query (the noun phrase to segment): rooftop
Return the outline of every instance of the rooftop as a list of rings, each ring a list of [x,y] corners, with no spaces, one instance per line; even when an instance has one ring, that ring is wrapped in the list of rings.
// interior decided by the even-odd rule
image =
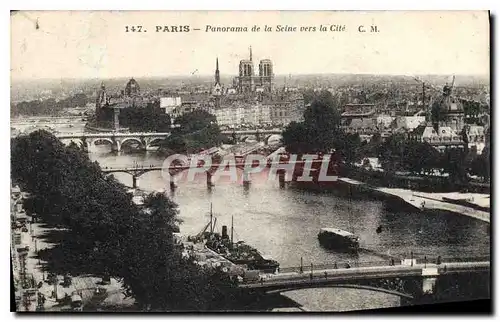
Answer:
[[[358,117],[361,116],[370,116],[374,114],[375,112],[373,111],[369,111],[371,112],[362,112],[358,113],[354,112],[344,112],[340,115],[343,117],[354,116]]]

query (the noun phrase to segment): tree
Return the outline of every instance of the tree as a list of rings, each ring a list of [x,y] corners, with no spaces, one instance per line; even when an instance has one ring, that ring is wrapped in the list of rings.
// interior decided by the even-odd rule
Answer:
[[[165,234],[170,235],[174,232],[178,232],[179,228],[178,225],[183,222],[177,217],[178,215],[177,205],[171,200],[161,193],[153,193],[145,198],[143,208],[144,206],[145,210],[153,219],[156,228],[165,229]]]
[[[83,107],[87,104],[89,100],[87,96],[83,93],[78,93],[73,96],[57,101],[55,99],[51,98],[45,100],[41,100],[25,101],[15,104],[11,104],[11,115],[15,116],[20,115],[56,115],[65,108]]]
[[[379,143],[377,148],[380,161],[385,171],[408,171],[419,175],[421,172],[430,173],[432,170],[440,167],[441,157],[440,153],[427,142],[423,142],[408,140],[401,134],[395,134],[391,136],[384,142]]]
[[[424,142],[408,141],[405,148],[404,159],[403,163],[409,171],[414,173],[419,174],[423,171],[425,173],[430,173],[431,171],[439,166],[439,160],[441,156],[439,152],[428,143]]]
[[[129,107],[121,111],[120,116],[120,124],[125,127],[128,127],[131,131],[144,132],[170,132],[171,128],[171,120],[169,115],[159,108],[159,103],[149,103],[145,108]]]
[[[476,155],[470,159],[467,163],[467,170],[469,174],[481,177],[484,179],[482,180],[487,180],[490,178],[488,177],[489,173],[490,165],[488,157],[488,156],[483,149],[483,153],[479,155]]]
[[[406,139],[403,135],[395,134],[387,138],[385,142],[379,146],[378,151],[378,155],[382,168],[386,171],[399,171],[404,169],[403,159],[405,151],[405,143]]]
[[[179,153],[195,152],[213,147],[218,146],[222,143],[222,135],[215,116],[203,110],[195,110],[195,111],[182,115],[175,120],[175,124],[179,126],[179,127],[173,130],[171,135],[162,146],[173,150]]]
[[[463,183],[467,182],[466,168],[466,164],[465,160],[466,156],[464,150],[457,148],[453,148],[445,151],[444,156],[443,154],[441,163],[443,168],[449,175],[452,182],[459,183]]]
[[[296,153],[317,153],[319,152],[328,153],[333,149],[338,148],[343,146],[342,142],[343,136],[339,128],[340,120],[340,114],[335,105],[334,99],[329,91],[323,91],[316,95],[314,99],[304,113],[304,121],[300,123],[293,122],[289,124],[283,133],[283,141],[288,152]]]
[[[216,117],[204,110],[198,109],[180,116],[175,119],[174,124],[180,125],[176,132],[186,134],[190,134],[208,127],[209,125],[217,123]]]
[[[308,126],[304,123],[291,122],[285,129],[282,134],[283,138],[283,143],[285,146],[287,151],[291,153],[302,154],[306,153],[311,152],[312,146],[311,142],[314,142],[313,132],[307,127]]]
[[[377,132],[378,133],[374,133],[371,138],[370,141],[371,144],[376,146],[377,145],[382,143],[382,138],[381,134]]]
[[[362,155],[360,155],[361,141],[360,137],[358,133],[348,134],[339,133],[340,140],[338,140],[337,147],[339,151],[341,157],[348,163],[352,163],[357,161],[361,159]]]
[[[132,202],[132,196],[125,187],[114,179],[105,177],[98,164],[93,162],[79,149],[64,146],[56,137],[45,131],[36,131],[27,136],[18,137],[12,140],[11,161],[13,179],[21,183],[22,188],[32,194],[32,198],[25,202],[31,212],[36,212],[44,222],[51,226],[55,224],[65,230],[52,231],[48,238],[57,246],[38,252],[48,263],[49,269],[60,274],[96,274],[113,276],[122,279],[126,290],[141,306],[161,310],[198,310],[223,308],[224,300],[235,301],[242,292],[217,271],[201,269],[192,259],[183,257],[183,247],[175,241],[173,233],[179,224],[177,205],[163,194],[152,194],[145,199],[145,208],[140,208]]]

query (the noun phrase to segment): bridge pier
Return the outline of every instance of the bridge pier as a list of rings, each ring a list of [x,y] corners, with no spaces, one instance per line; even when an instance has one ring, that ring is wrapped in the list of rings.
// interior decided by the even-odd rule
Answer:
[[[255,134],[256,140],[257,142],[261,142],[262,141],[261,138],[262,140],[260,133],[260,132],[258,129]]]
[[[136,189],[138,188],[138,178],[134,175],[132,176],[133,182],[133,188]]]
[[[82,146],[84,151],[87,152],[91,152],[94,148],[94,140],[90,138],[81,137],[82,142]]]
[[[250,185],[251,181],[250,175],[248,171],[249,170],[244,169],[243,174],[243,184],[246,188],[247,187]]]
[[[80,146],[81,150],[87,153],[89,152],[88,145],[88,143],[87,143],[85,138],[81,138],[81,142]]]
[[[175,181],[173,176],[170,176],[170,184],[169,182],[170,189],[171,191],[175,191],[176,187]]]
[[[121,152],[121,142],[117,140],[113,140],[113,144],[112,144],[111,148],[113,152]]]
[[[208,170],[206,173],[206,180],[207,188],[209,189],[213,187],[215,185],[212,182],[212,175]]]
[[[436,282],[437,278],[439,274],[438,271],[438,267],[427,267],[422,269],[422,275],[423,279],[422,284],[422,290],[424,294],[433,294],[435,290]]]
[[[281,189],[284,189],[285,187],[285,171],[283,170],[278,170],[279,185]]]
[[[113,111],[113,122],[114,130],[118,130],[120,127],[119,119],[120,109],[116,108],[114,108]]]

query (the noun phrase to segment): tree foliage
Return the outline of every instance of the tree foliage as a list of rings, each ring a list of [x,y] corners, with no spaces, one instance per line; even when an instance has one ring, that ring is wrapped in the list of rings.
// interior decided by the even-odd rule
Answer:
[[[446,149],[442,154],[426,142],[422,142],[407,140],[401,135],[391,135],[385,142],[378,144],[378,156],[384,170],[388,172],[399,171],[404,171],[411,172],[415,174],[430,174],[434,170],[439,170],[449,175],[449,179],[454,183],[467,183],[467,171],[471,174],[476,174],[483,177],[487,175],[485,170],[486,158],[484,152],[479,156],[473,156],[467,149],[455,148]]]
[[[83,93],[78,93],[73,96],[57,101],[53,98],[42,100],[25,101],[14,104],[11,107],[11,115],[13,116],[22,115],[26,116],[41,115],[56,115],[65,108],[84,107],[89,102],[89,98]]]
[[[191,153],[210,148],[215,146],[219,146],[222,142],[222,135],[215,116],[203,110],[197,110],[185,114],[176,118],[174,122],[178,127],[173,130],[171,136],[166,140],[162,146],[173,150],[179,153]]]
[[[327,153],[334,149],[338,149],[344,146],[342,142],[345,137],[339,128],[340,120],[340,112],[337,108],[330,92],[326,91],[322,91],[314,97],[309,107],[307,107],[304,113],[304,121],[300,123],[293,122],[288,125],[283,132],[283,142],[287,150],[292,153],[315,153],[320,152]]]
[[[159,108],[159,104],[150,104],[143,108],[133,107],[124,108],[120,113],[120,123],[122,127],[127,127],[134,132],[170,132],[171,128],[171,120],[169,115]]]
[[[63,228],[52,232],[46,237],[57,244],[53,249],[40,251],[39,255],[48,261],[49,269],[61,274],[70,273],[75,275],[84,273],[114,276],[122,280],[125,288],[141,307],[159,310],[199,310],[220,309],[224,299],[235,300],[240,292],[226,277],[216,270],[201,269],[189,258],[183,257],[183,247],[175,241],[173,233],[179,223],[177,205],[162,193],[150,194],[141,208],[132,202],[132,196],[122,184],[103,175],[98,164],[90,161],[86,154],[74,147],[66,147],[51,134],[45,131],[36,131],[27,136],[13,138],[11,156],[12,178],[21,184],[22,188],[31,193],[33,197],[24,202],[28,212],[37,214],[39,218],[49,225]]]
[[[472,175],[478,176],[483,178],[486,182],[489,178],[490,168],[490,161],[487,154],[483,149],[483,153],[481,155],[477,155],[471,158],[468,164],[467,171]]]
[[[464,149],[453,148],[445,151],[442,161],[442,166],[445,172],[449,173],[451,180],[456,183],[463,183],[467,181],[466,166],[466,155]]]
[[[416,174],[425,173],[429,173],[433,170],[442,168],[442,157],[440,153],[428,143],[408,140],[402,135],[396,135],[389,136],[385,142],[379,141],[377,149],[379,159],[384,170],[389,172],[396,171],[408,171]]]

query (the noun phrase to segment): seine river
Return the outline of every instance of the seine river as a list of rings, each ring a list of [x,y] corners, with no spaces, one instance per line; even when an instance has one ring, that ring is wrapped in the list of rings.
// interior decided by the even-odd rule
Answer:
[[[221,225],[229,225],[234,217],[235,240],[243,240],[280,262],[281,267],[300,266],[301,258],[305,267],[315,264],[330,263],[337,261],[387,261],[385,255],[410,257],[410,253],[431,258],[444,257],[478,256],[488,254],[490,248],[487,224],[464,216],[414,213],[395,213],[385,210],[381,201],[351,200],[325,193],[305,192],[290,188],[280,189],[277,181],[254,180],[247,190],[242,184],[217,181],[212,189],[208,190],[204,181],[190,182],[178,182],[178,188],[172,194],[161,174],[161,171],[145,173],[138,181],[139,188],[148,191],[164,190],[178,204],[182,220],[181,233],[188,235],[198,233],[209,220],[209,210],[212,205],[219,232]],[[312,310],[347,310],[367,308],[398,306],[400,301],[398,297],[370,291],[346,289],[288,291],[285,295]],[[359,234],[362,252],[356,256],[324,250],[317,241],[317,234],[321,227],[337,227]],[[100,146],[90,153],[91,159],[99,162],[102,167],[118,167],[140,165],[161,165],[164,160],[154,152],[138,153],[111,153],[108,146]],[[125,185],[132,186],[131,175],[118,173],[114,176]],[[379,225],[383,230],[377,233]]]
[[[277,181],[255,180],[246,190],[241,183],[219,182],[209,192],[204,181],[192,182],[179,182],[175,193],[171,193],[161,171],[145,173],[138,181],[139,188],[148,191],[165,190],[178,205],[182,222],[180,229],[183,234],[197,234],[209,220],[209,211],[211,203],[219,231],[222,224],[231,226],[231,217],[234,217],[235,239],[245,241],[280,262],[281,267],[300,266],[301,258],[305,267],[310,267],[310,263],[322,264],[338,261],[388,261],[384,255],[401,256],[410,256],[410,252],[429,258],[463,256],[469,257],[489,255],[490,244],[487,224],[469,217],[449,214],[395,213],[385,209],[381,201],[351,200],[328,193],[305,192],[290,188],[280,189]],[[366,290],[344,289],[315,289],[286,292],[286,296],[312,310],[333,311],[399,306],[401,300],[396,296]],[[100,163],[101,167],[132,167],[136,165],[161,165],[164,159],[155,152],[111,153],[109,146],[97,146],[90,153],[90,158]],[[317,234],[321,227],[335,227],[351,231],[360,236],[360,244],[363,249],[357,257],[322,249],[317,240]],[[127,174],[118,173],[114,176],[126,186],[132,186],[132,177]],[[383,231],[376,231],[380,225]]]

